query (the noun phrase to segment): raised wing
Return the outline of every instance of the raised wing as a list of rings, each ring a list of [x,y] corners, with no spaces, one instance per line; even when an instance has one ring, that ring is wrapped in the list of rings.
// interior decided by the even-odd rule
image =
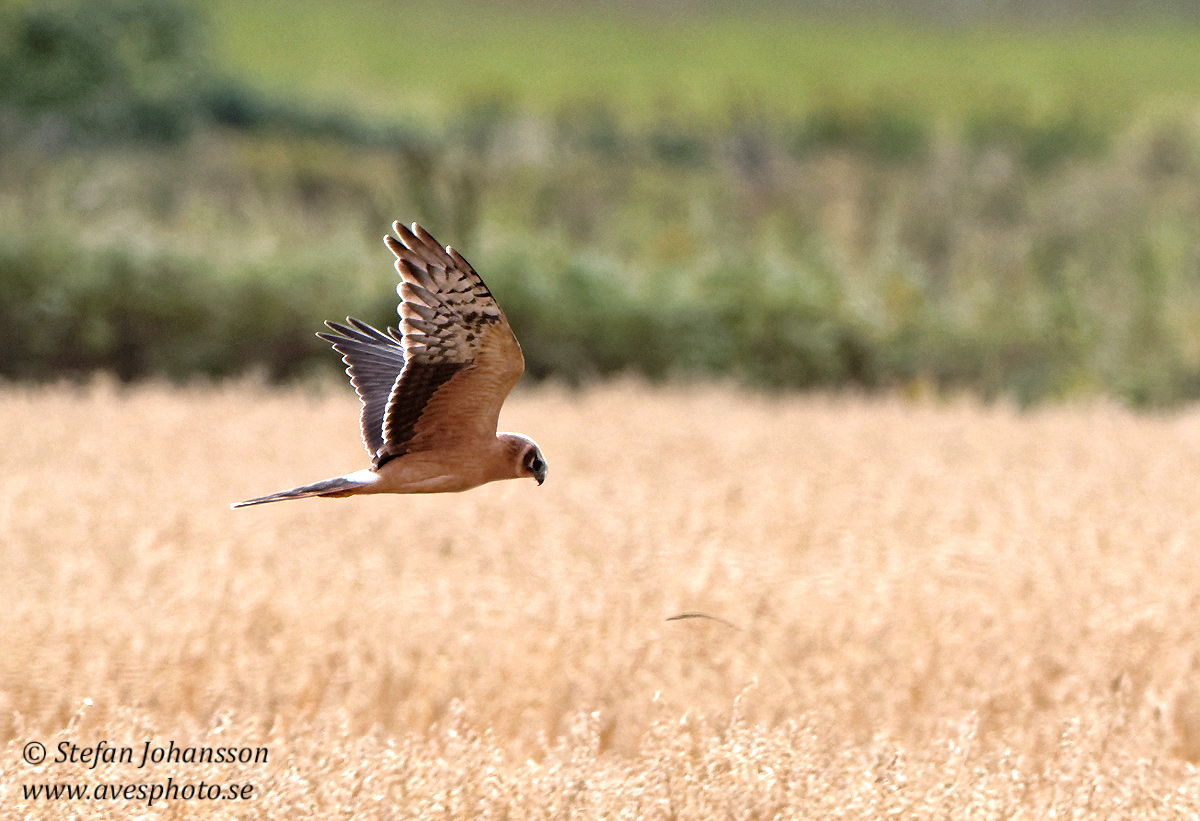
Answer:
[[[442,248],[431,235],[415,223],[410,230],[397,222],[392,225],[397,238],[385,237],[385,242],[397,258],[395,266],[402,280],[397,290],[402,300],[398,308],[405,359],[403,370],[390,392],[383,422],[383,453],[377,464],[412,451],[459,447],[477,438],[494,436],[501,406],[525,368],[523,356],[508,323],[489,290],[468,262],[450,247]]]
[[[363,442],[376,467],[386,454],[384,447],[384,417],[391,392],[405,365],[405,353],[399,337],[389,328],[386,334],[359,320],[347,318],[350,327],[332,322],[325,323],[334,333],[317,333],[319,337],[331,343],[336,351],[341,354],[352,384],[362,403],[361,424]]]

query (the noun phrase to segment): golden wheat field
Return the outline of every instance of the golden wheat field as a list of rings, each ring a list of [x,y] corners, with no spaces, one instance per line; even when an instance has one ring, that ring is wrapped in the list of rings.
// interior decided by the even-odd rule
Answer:
[[[355,397],[342,385],[280,391],[257,386],[122,389],[101,381],[88,387],[0,389],[0,815],[7,818],[547,818],[1179,818],[1200,814],[1200,608],[1200,409],[1145,417],[1103,403],[1020,412],[1002,405],[835,396],[753,397],[720,387],[531,389],[509,399],[502,425],[536,437],[551,464],[548,483],[504,482],[454,496],[309,499],[231,512],[229,502],[363,467]],[[88,799],[47,798],[55,784],[87,787]]]

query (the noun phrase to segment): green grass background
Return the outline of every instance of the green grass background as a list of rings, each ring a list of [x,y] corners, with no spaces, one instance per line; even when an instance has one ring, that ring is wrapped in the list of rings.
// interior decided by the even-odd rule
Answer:
[[[520,3],[402,3],[383,0],[284,0],[274,3],[203,0],[221,63],[270,89],[353,106],[382,116],[443,118],[456,112],[464,98],[483,93],[509,95],[517,104],[546,114],[565,102],[592,96],[613,100],[628,116],[654,118],[665,112],[719,117],[746,99],[784,116],[797,116],[828,95],[899,100],[937,118],[955,120],[1007,97],[1041,115],[1077,105],[1109,118],[1127,117],[1145,108],[1194,102],[1200,89],[1200,34],[1194,25],[1154,18],[1032,27],[993,21],[967,22],[951,28],[926,21],[805,15],[785,8],[749,8],[729,4],[636,12],[604,5]]]
[[[1050,3],[1051,17],[946,15],[912,0],[910,15],[834,14],[780,4],[755,10],[681,0],[667,6],[515,2],[505,4],[198,0],[195,6],[140,0],[8,0],[0,18],[0,376],[45,380],[109,369],[123,378],[221,376],[256,370],[283,379],[336,368],[336,358],[312,335],[322,320],[353,314],[380,325],[395,321],[394,275],[379,239],[392,219],[417,220],[476,263],[518,330],[532,376],[577,382],[631,371],[652,378],[731,378],[750,385],[976,393],[1028,402],[1108,394],[1138,405],[1169,405],[1200,397],[1200,22],[1165,5],[1153,14],[1088,15],[1091,4]]]

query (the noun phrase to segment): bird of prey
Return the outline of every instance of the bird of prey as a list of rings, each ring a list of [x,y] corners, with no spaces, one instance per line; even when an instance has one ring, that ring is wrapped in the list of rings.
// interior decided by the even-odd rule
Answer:
[[[501,309],[478,274],[456,250],[442,246],[415,222],[410,229],[395,221],[392,235],[384,237],[400,277],[399,331],[389,327],[386,333],[351,317],[346,324],[325,322],[333,333],[318,333],[341,354],[351,381],[361,401],[361,436],[372,461],[372,468],[230,505],[236,507],[314,496],[341,497],[361,494],[457,492],[502,479],[530,477],[542,484],[548,467],[536,443],[522,434],[497,433],[498,416],[504,400],[524,370],[522,351]]]

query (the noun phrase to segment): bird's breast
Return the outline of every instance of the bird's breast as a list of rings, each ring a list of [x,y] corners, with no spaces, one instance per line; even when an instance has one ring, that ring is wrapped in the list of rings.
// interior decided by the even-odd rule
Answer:
[[[470,489],[502,477],[497,474],[492,455],[487,449],[464,451],[412,452],[388,461],[378,471],[379,480],[374,487],[381,493],[426,493],[457,492]]]

